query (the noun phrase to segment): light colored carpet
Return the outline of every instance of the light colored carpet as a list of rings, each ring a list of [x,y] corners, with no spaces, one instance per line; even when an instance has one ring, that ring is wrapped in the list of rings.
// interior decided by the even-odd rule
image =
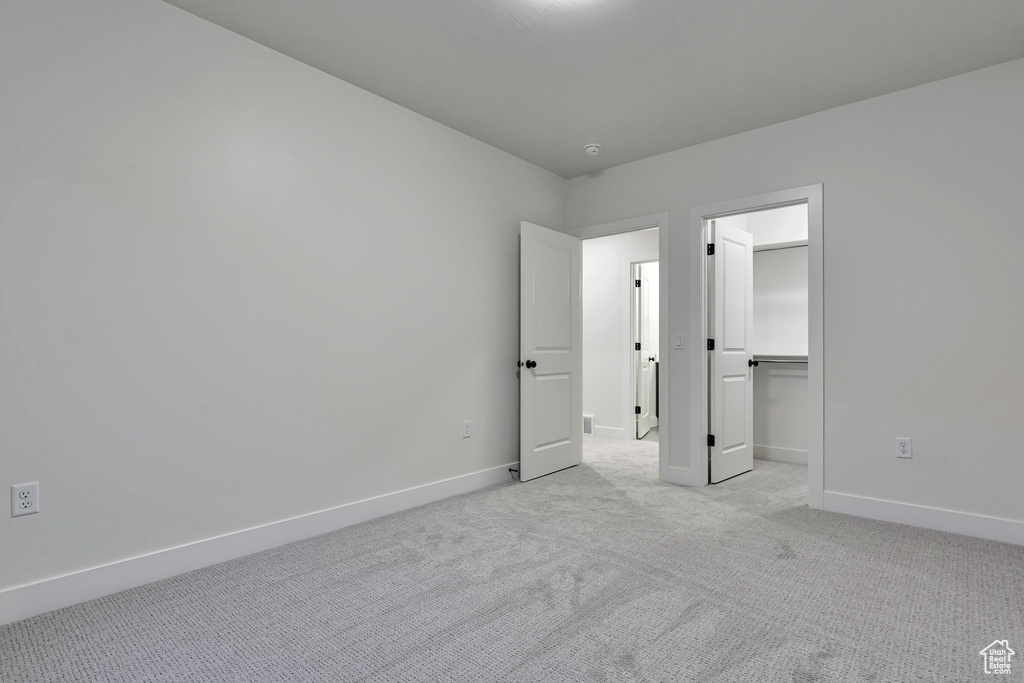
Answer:
[[[0,628],[0,680],[7,681],[729,681],[963,681],[983,678],[979,650],[998,637],[1024,653],[1024,548],[808,510],[803,467],[758,461],[754,472],[699,491],[657,483],[657,445],[587,439],[586,464],[533,482],[509,485],[448,500]]]

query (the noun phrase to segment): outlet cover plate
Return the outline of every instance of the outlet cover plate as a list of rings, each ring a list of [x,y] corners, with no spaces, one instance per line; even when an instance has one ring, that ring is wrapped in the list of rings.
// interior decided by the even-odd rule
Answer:
[[[17,484],[11,486],[11,517],[17,517],[39,513],[40,507],[39,486],[38,482],[28,482],[30,483]]]
[[[897,437],[896,442],[896,454],[897,458],[908,459],[913,459],[913,443],[911,438],[901,437]]]

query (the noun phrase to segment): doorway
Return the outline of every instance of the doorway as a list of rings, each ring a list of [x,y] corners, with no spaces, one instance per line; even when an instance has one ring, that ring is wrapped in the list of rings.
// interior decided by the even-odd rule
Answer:
[[[582,240],[583,385],[584,436],[627,442],[632,442],[647,438],[648,442],[657,442],[659,345],[658,313],[660,276],[658,265],[660,230],[655,227]]]
[[[614,450],[627,443],[637,444],[637,387],[641,386],[655,415],[646,414],[647,437],[666,400],[657,377],[657,351],[647,357],[648,382],[638,382],[639,364],[633,326],[635,287],[634,267],[640,266],[643,280],[643,264],[656,261],[667,236],[658,229],[667,222],[666,213],[594,226],[568,234],[526,222],[520,224],[520,357],[516,364],[520,390],[520,468],[510,468],[524,482],[582,463],[585,438],[598,438],[598,427],[604,427],[604,436],[596,449]],[[608,413],[586,413],[582,399],[585,373],[594,386],[603,383],[612,389],[613,397],[606,405]],[[586,354],[598,364],[584,373],[584,340],[596,341],[597,336],[583,334],[584,319],[597,324],[597,329],[610,328],[610,334],[599,335],[610,352]],[[664,333],[653,324],[664,316],[665,301],[647,295],[647,334],[664,346]],[[669,436],[665,430],[659,438],[643,444],[645,457],[653,458],[660,474],[664,469],[664,451],[661,444]],[[606,267],[583,269],[583,246],[589,242],[590,251],[605,251]],[[594,295],[608,289],[613,300],[584,313],[583,289]],[[646,277],[660,289],[665,279],[665,271],[648,271]],[[601,425],[596,418],[600,414],[619,424]],[[583,275],[589,274],[593,280],[587,287]],[[616,237],[618,241],[599,241],[603,237]]]
[[[808,346],[807,209],[806,202],[710,219],[708,230],[707,302],[709,338],[708,385],[709,483],[716,484],[753,470],[757,459],[807,466],[807,350]]]
[[[807,464],[808,506],[821,509],[824,489],[823,260],[822,185],[812,185],[691,209],[691,227],[700,249],[697,255],[700,287],[693,323],[708,347],[695,348],[691,354],[692,402],[700,408],[690,448],[694,485],[722,482],[756,467],[754,459]],[[785,217],[800,216],[796,231],[779,231]]]
[[[544,464],[548,442],[540,437],[558,438],[558,443],[580,443],[571,465],[582,461],[583,411],[577,412],[576,388],[582,384],[581,338],[572,331],[582,315],[556,316],[553,299],[566,311],[579,311],[576,260],[582,240],[661,226],[658,258],[666,264],[660,271],[661,296],[659,306],[662,380],[658,389],[659,431],[658,457],[660,481],[687,486],[708,486],[708,374],[706,281],[709,220],[730,215],[806,202],[808,219],[808,360],[807,369],[808,403],[807,456],[808,506],[823,510],[824,476],[824,427],[823,186],[816,184],[690,208],[688,231],[677,230],[671,240],[671,216],[666,212],[573,229],[568,234],[544,230],[545,238],[562,256],[552,251],[541,260],[536,247],[541,238],[529,235],[538,227],[523,223],[520,289],[520,445],[521,479],[527,480],[525,464],[529,459],[539,465],[536,477],[556,470],[561,461]],[[551,406],[565,406],[557,411],[544,410],[537,391],[543,382],[555,388],[556,380],[545,380],[530,361],[533,354],[556,349],[543,343],[537,324],[558,324],[560,333],[550,332],[568,358],[579,359],[566,374],[564,396],[550,398]],[[669,263],[677,270],[670,284]]]

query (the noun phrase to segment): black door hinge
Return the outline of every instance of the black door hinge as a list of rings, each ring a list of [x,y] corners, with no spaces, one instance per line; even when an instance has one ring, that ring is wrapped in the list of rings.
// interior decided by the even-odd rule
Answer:
[[[713,243],[708,243],[707,246],[707,254],[710,255],[714,255],[715,253],[715,244]]]
[[[634,350],[639,351],[641,350],[641,343],[637,342],[634,346]]]
[[[707,443],[708,447],[714,447],[715,445],[715,436],[710,434],[709,434],[707,438]]]
[[[635,287],[641,287],[641,281],[642,280],[639,279],[635,280]]]
[[[641,407],[639,406],[635,406],[635,414],[640,415],[641,413]]]
[[[714,350],[715,348],[715,340],[713,339],[708,339],[707,342],[707,350]]]

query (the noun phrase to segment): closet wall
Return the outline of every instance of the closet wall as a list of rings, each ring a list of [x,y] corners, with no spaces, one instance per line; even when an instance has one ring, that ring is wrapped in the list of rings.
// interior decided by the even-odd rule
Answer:
[[[789,358],[806,361],[808,345],[807,213],[805,204],[749,214],[740,217],[745,223],[744,228],[754,236],[754,352],[756,357]],[[754,369],[754,428],[755,458],[807,465],[808,444],[808,380],[806,363],[772,364],[763,363]]]

